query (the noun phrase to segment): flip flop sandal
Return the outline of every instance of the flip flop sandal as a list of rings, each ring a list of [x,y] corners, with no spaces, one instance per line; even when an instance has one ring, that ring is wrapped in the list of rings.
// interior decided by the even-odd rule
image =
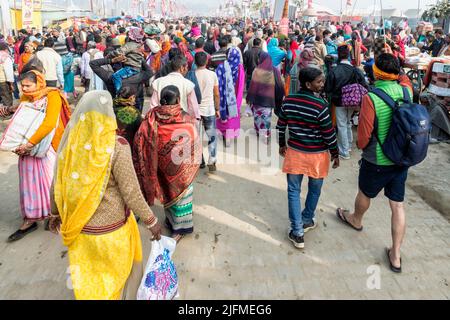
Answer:
[[[38,226],[36,222],[31,225],[31,226],[24,230],[18,230],[8,238],[8,242],[14,242],[19,240],[26,236],[28,234],[38,229]]]
[[[393,271],[395,273],[401,273],[402,271],[401,265],[400,267],[395,267],[392,263],[390,259],[390,251],[392,251],[388,248],[386,248],[387,259],[388,259],[391,271]],[[402,263],[401,257],[400,259],[400,263]]]
[[[341,216],[340,211],[341,209],[342,211],[342,213],[349,212],[341,208],[338,208],[336,211],[336,215],[340,221],[341,221],[353,229],[359,232],[361,232],[363,229],[363,227],[359,228],[356,227],[349,222],[343,214]]]

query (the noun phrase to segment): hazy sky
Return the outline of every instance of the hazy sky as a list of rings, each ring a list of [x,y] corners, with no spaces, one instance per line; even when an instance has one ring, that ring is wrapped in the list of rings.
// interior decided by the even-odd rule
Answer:
[[[209,0],[177,0],[184,3],[194,10],[200,13],[204,13],[210,10],[216,8],[225,1]],[[414,9],[418,7],[419,0],[383,0],[383,8],[395,8]],[[327,6],[338,12],[340,11],[340,0],[313,0],[313,2],[323,5]],[[374,5],[374,0],[352,0],[353,5],[357,1],[356,5],[356,9],[366,8]],[[436,0],[420,0],[421,5],[425,10],[427,5],[436,3]],[[378,7],[380,4],[380,0],[376,0]],[[345,7],[346,0],[342,0]],[[238,0],[234,0],[237,2]]]

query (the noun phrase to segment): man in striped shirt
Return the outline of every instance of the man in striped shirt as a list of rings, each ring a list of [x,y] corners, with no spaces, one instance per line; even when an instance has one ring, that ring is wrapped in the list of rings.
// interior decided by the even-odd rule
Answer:
[[[336,135],[327,104],[323,99],[316,97],[315,93],[321,92],[324,87],[325,78],[321,70],[314,68],[305,68],[300,71],[299,77],[301,84],[301,89],[297,94],[289,95],[285,100],[281,108],[277,113],[279,118],[277,126],[279,137],[280,154],[285,157],[283,172],[287,174],[289,211],[291,227],[288,237],[295,247],[300,249],[304,248],[304,233],[315,228],[317,224],[314,218],[324,179],[328,175],[330,163],[330,153],[334,163],[333,168],[339,168],[339,156]],[[309,177],[307,199],[305,205],[305,209],[301,211],[300,199],[301,183],[305,175]],[[286,144],[286,129],[289,129],[289,138]]]

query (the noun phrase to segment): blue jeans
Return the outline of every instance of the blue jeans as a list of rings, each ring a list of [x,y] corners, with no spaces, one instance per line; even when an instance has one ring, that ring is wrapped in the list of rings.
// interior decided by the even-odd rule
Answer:
[[[208,148],[209,156],[208,165],[211,165],[216,163],[217,159],[217,140],[216,123],[216,119],[215,115],[211,116],[201,116],[202,120],[203,126],[208,137]],[[203,160],[201,161],[204,162]],[[202,158],[203,159],[203,155]]]
[[[302,182],[304,175],[287,174],[288,190],[289,217],[291,224],[291,229],[294,235],[299,236],[304,236],[303,224],[312,224],[315,216],[315,212],[320,197],[324,179],[316,179],[309,177],[308,184],[308,192],[305,204],[305,208],[302,213],[301,210],[300,195]]]
[[[14,97],[15,99],[19,99],[20,97],[20,92],[18,86],[18,81],[19,83],[18,76],[14,75]]]
[[[140,72],[130,67],[126,66],[116,72],[112,75],[112,80],[114,84],[116,95],[119,95],[122,85],[123,79],[126,79],[131,77],[139,73]]]
[[[336,109],[336,119],[338,131],[338,143],[339,153],[343,156],[349,156],[353,141],[353,136],[351,119],[352,115],[355,110],[354,108],[348,108],[337,106]]]

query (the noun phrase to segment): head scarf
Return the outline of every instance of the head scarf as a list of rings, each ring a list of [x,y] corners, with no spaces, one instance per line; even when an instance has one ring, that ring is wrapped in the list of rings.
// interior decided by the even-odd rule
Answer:
[[[161,33],[161,30],[157,27],[153,25],[149,26],[144,29],[144,33],[148,35],[156,35]]]
[[[273,64],[275,67],[279,65],[282,61],[285,58],[286,54],[284,51],[279,48],[279,42],[277,38],[272,38],[269,43],[268,46],[268,52],[271,57]]]
[[[277,90],[283,90],[282,85],[280,88],[281,80],[281,75],[279,70],[273,66],[271,57],[266,52],[261,52],[258,65],[254,70],[247,96],[247,101],[251,104],[259,106],[272,108],[276,106],[276,94]]]
[[[176,37],[177,37],[184,43],[186,43],[186,40],[185,39],[182,31],[178,31],[175,33]]]
[[[161,55],[164,56],[169,53],[169,52],[171,48],[171,44],[169,40],[162,42]]]
[[[258,29],[256,33],[255,32],[255,37],[261,39],[262,39],[264,34],[263,31],[264,30]]]
[[[235,48],[231,48],[229,51],[228,55],[228,59],[227,59],[231,69],[233,77],[233,81],[235,84],[238,79],[239,73],[239,67],[241,63],[241,56],[239,52],[239,49]]]
[[[135,103],[134,99],[117,98],[121,101],[114,100],[114,104],[117,122],[119,127],[117,131],[118,135],[125,138],[132,148],[134,141],[134,137],[139,127],[142,120],[141,112],[134,107]]]
[[[143,33],[141,29],[136,27],[132,27],[128,32],[128,36],[130,40],[140,43],[143,41],[143,37],[144,37]]]
[[[178,45],[178,47],[180,50],[183,56],[185,56],[187,60],[189,66],[191,66],[194,61],[194,57],[192,55],[189,51],[188,47],[187,46],[184,42],[180,42]]]
[[[218,77],[220,97],[220,117],[222,121],[226,121],[229,118],[233,118],[238,116],[238,107],[236,93],[236,85],[239,79],[240,60],[240,56],[239,52],[237,48],[231,48],[228,55],[228,59],[224,63],[220,64],[216,70],[217,77]]]
[[[95,49],[97,45],[96,44],[94,41],[89,41],[87,45],[87,46],[88,51],[90,49]]]
[[[34,73],[37,79],[37,87],[35,91],[27,93],[23,92],[23,96],[25,100],[32,101],[40,100],[41,99],[48,95],[48,93],[52,91],[56,91],[59,93],[62,103],[61,111],[60,114],[60,118],[64,127],[66,127],[71,117],[70,105],[66,97],[56,88],[49,88],[46,86],[46,82],[44,74],[34,70],[28,71]]]
[[[151,206],[157,198],[166,208],[171,206],[181,198],[192,183],[198,171],[201,157],[201,148],[197,148],[198,134],[195,128],[195,119],[183,113],[180,104],[157,107],[147,114],[134,139],[133,158],[137,175],[146,200]],[[177,163],[180,152],[187,150],[191,153]]]
[[[299,64],[301,68],[306,68],[310,64],[313,62],[314,58],[313,50],[309,48],[305,48],[300,55],[300,59]]]
[[[378,80],[394,81],[398,80],[399,76],[399,75],[394,74],[390,74],[379,69],[376,65],[377,64],[373,64],[373,70],[375,79]]]
[[[101,202],[109,180],[111,171],[111,162],[115,146],[117,124],[113,109],[113,103],[111,95],[106,91],[88,91],[80,100],[62,138],[58,151],[57,165],[54,181],[54,197],[62,222],[61,229],[64,245],[69,246],[73,243],[94,214]]]
[[[37,79],[36,84],[36,90],[32,92],[28,92],[28,93],[23,92],[23,96],[32,101],[38,100],[47,95],[49,91],[54,90],[54,89],[47,88],[44,74],[34,70],[30,71],[30,72],[34,73]]]
[[[300,48],[298,42],[294,40],[292,41],[291,42],[290,49],[292,53],[292,61],[295,61],[297,57],[297,52],[299,49]]]

